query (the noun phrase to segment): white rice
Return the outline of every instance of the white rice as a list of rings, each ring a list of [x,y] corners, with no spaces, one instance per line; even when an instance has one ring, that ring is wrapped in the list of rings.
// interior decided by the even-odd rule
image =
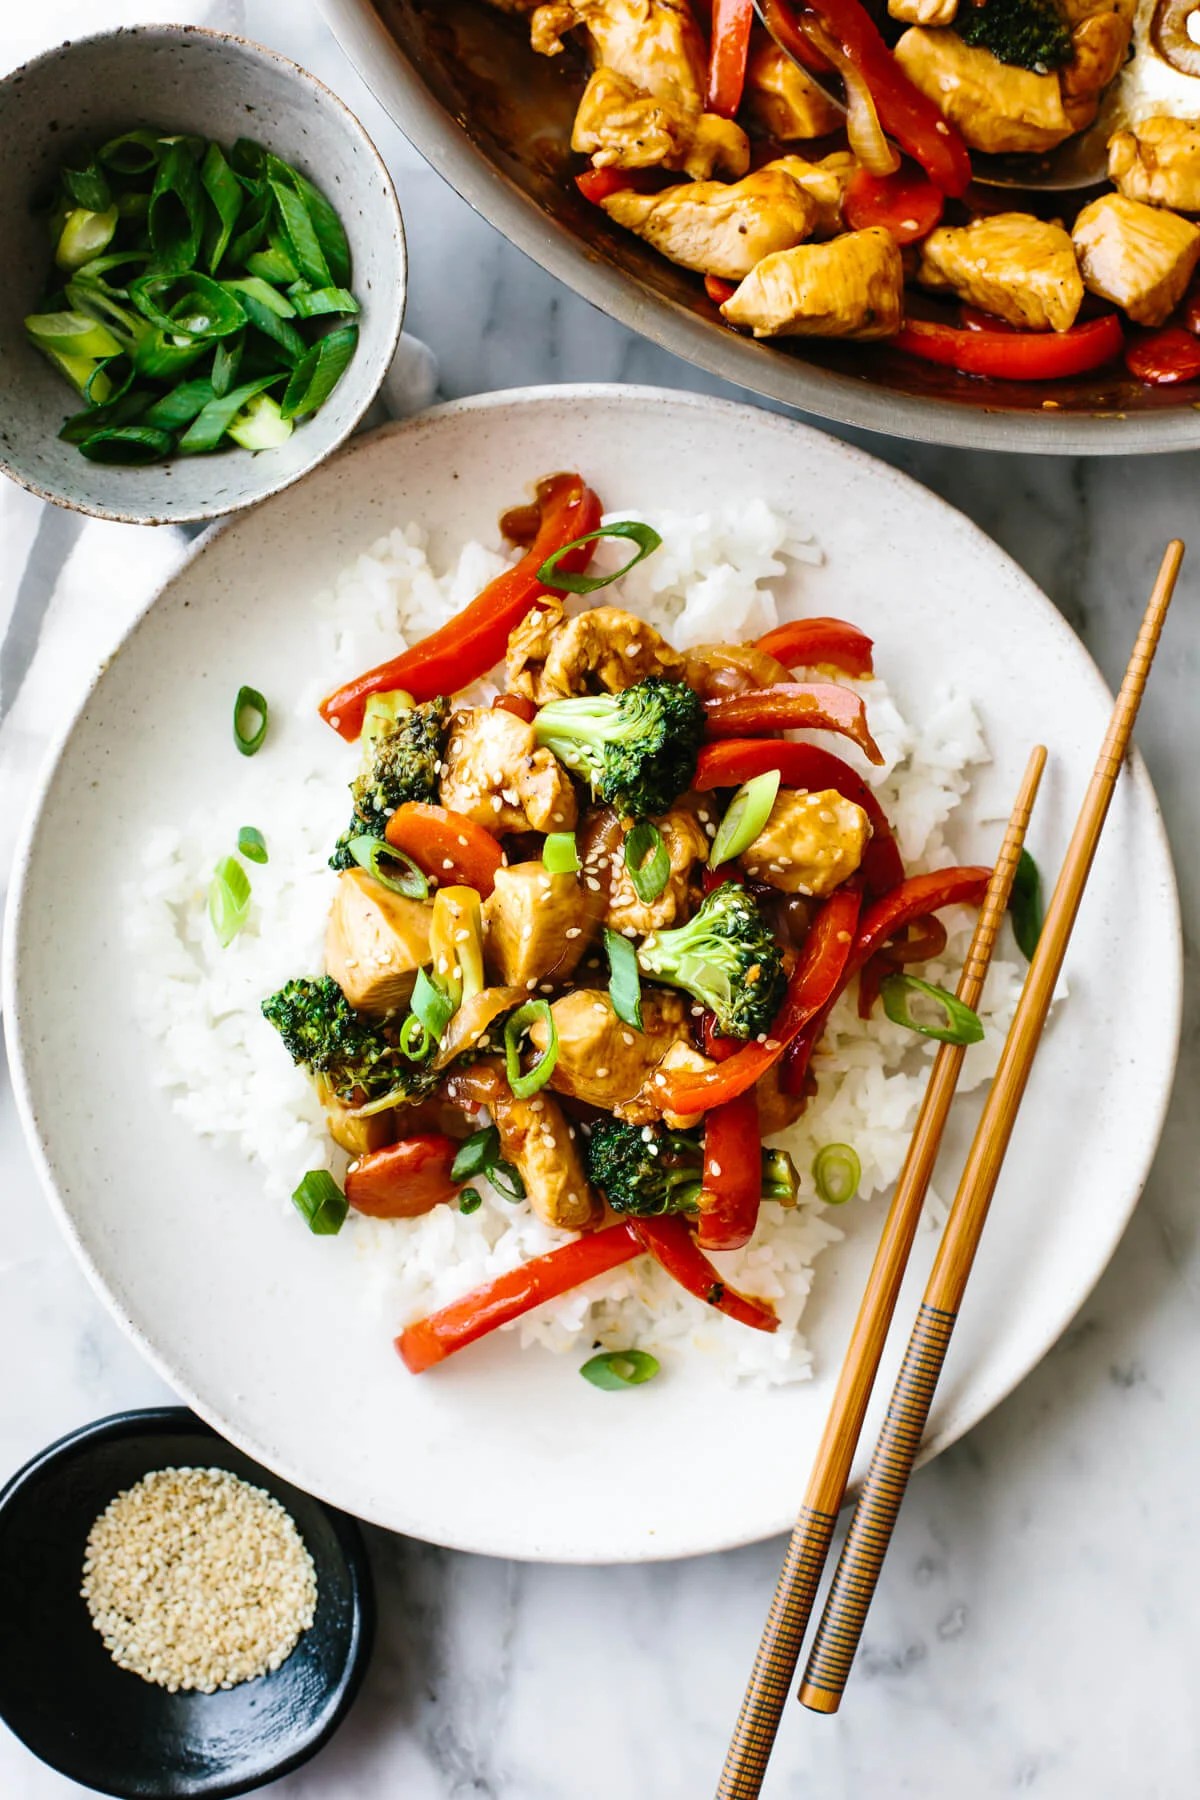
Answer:
[[[264,1191],[290,1212],[290,1193],[306,1169],[328,1167],[340,1175],[347,1160],[329,1138],[311,1084],[289,1062],[259,1010],[261,999],[293,975],[321,971],[324,928],[334,881],[325,859],[344,822],[356,755],[317,719],[314,703],[331,685],[420,638],[469,599],[507,560],[496,550],[469,543],[448,571],[431,568],[421,527],[410,525],[379,539],[314,600],[313,679],[298,694],[273,694],[271,738],[253,763],[254,816],[266,829],[271,861],[250,869],[254,895],[246,927],[226,950],[218,946],[207,917],[206,892],[213,866],[236,842],[245,800],[214,794],[183,828],[161,831],[145,846],[141,874],[128,893],[129,938],[137,963],[135,1008],[154,1045],[157,1079],[173,1108],[202,1136],[236,1144],[260,1173]],[[839,1003],[814,1064],[820,1091],[798,1125],[782,1137],[802,1172],[802,1203],[794,1211],[767,1204],[754,1239],[742,1251],[715,1259],[729,1282],[776,1302],[782,1325],[774,1335],[750,1331],[691,1299],[645,1257],[545,1307],[515,1327],[523,1339],[559,1352],[634,1345],[664,1355],[710,1353],[733,1379],[780,1382],[806,1378],[812,1363],[799,1326],[819,1253],[842,1236],[835,1212],[817,1201],[810,1172],[814,1152],[826,1142],[849,1142],[861,1157],[863,1200],[885,1191],[898,1175],[934,1046],[878,1015],[862,1023],[852,993]],[[759,503],[651,518],[664,546],[603,597],[640,613],[679,646],[757,636],[779,620],[773,584],[793,563],[819,563],[821,554],[793,523]],[[389,1333],[567,1238],[481,1185],[485,1204],[471,1216],[445,1205],[416,1220],[375,1221],[352,1214],[332,1254],[357,1249],[364,1279]],[[837,751],[862,770],[893,820],[908,868],[935,867],[957,860],[942,832],[987,751],[971,702],[949,689],[921,694],[920,723],[909,723],[881,678],[860,685],[885,762],[877,769],[841,740]],[[989,1079],[1020,987],[1018,967],[995,960],[982,1007],[986,1038],[966,1054],[965,1089]],[[946,913],[950,936],[944,962],[922,972],[951,986],[970,937],[973,913]],[[605,544],[599,558],[615,567],[629,547]]]

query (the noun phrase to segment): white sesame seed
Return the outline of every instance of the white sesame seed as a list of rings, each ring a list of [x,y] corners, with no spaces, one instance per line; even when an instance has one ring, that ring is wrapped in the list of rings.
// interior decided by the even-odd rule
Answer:
[[[709,1171],[713,1176],[720,1177],[722,1173],[722,1166],[717,1160],[710,1160],[708,1167]]]
[[[582,928],[576,927],[571,927],[566,929],[564,936],[570,940],[578,938],[581,934]]]

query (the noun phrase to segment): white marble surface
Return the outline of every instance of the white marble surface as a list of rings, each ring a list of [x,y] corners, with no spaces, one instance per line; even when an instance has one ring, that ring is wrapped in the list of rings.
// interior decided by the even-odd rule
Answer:
[[[1200,1788],[1200,1731],[1193,1690],[1200,1647],[1200,1538],[1195,1529],[1200,1251],[1196,1241],[1197,1016],[1193,983],[1177,1095],[1152,1180],[1113,1265],[1063,1341],[1008,1402],[913,1484],[844,1713],[831,1721],[788,1709],[766,1793],[877,1800],[913,1795],[982,1800],[1029,1791],[1050,1800],[1184,1800]],[[378,1648],[359,1706],[327,1751],[276,1790],[300,1800],[700,1800],[711,1792],[780,1558],[779,1542],[690,1563],[603,1571],[505,1565],[372,1534],[382,1618]],[[81,29],[172,14],[242,30],[292,54],[343,93],[374,133],[398,180],[414,272],[408,325],[437,349],[446,396],[530,382],[609,378],[720,389],[578,302],[501,241],[422,165],[355,77],[308,2],[220,0],[208,10],[107,0],[0,7],[0,68]],[[1118,674],[1163,540],[1195,528],[1197,457],[1087,463],[969,455],[871,441],[870,449],[907,467],[995,535],[1057,599],[1111,678]],[[0,497],[0,888],[9,862],[13,808],[50,719],[181,550],[183,535],[82,522],[6,487]],[[163,1398],[166,1392],[96,1301],[60,1241],[37,1189],[0,1073],[0,1480],[54,1436],[102,1413]],[[1173,835],[1192,954],[1200,877],[1196,680],[1200,667],[1200,559],[1186,575],[1139,732]],[[0,1726],[0,1794],[7,1800],[54,1800],[81,1791],[40,1766]]]

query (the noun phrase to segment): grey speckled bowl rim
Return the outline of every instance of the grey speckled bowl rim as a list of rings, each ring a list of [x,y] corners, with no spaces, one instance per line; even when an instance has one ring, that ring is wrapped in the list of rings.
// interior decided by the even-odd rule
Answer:
[[[125,38],[184,41],[196,37],[227,43],[277,66],[283,73],[323,94],[358,136],[380,175],[384,200],[389,208],[398,248],[401,272],[395,321],[378,379],[338,436],[301,468],[230,504],[194,508],[155,515],[90,504],[49,490],[28,479],[1,454],[0,471],[40,499],[66,509],[115,522],[143,525],[176,525],[212,521],[235,513],[293,485],[341,447],[359,424],[374,401],[399,344],[407,305],[408,285],[408,258],[404,225],[394,182],[381,154],[359,118],[332,88],[286,55],[245,36],[200,25],[150,22],[88,33],[58,43],[0,78],[0,89],[59,58],[66,51],[90,44]]]
[[[1090,456],[1160,453],[1200,448],[1200,407],[1184,403],[1170,411],[1146,415],[1033,413],[974,407],[898,393],[780,355],[763,356],[758,348],[645,288],[585,249],[494,166],[434,99],[383,24],[370,0],[317,0],[327,22],[366,85],[426,160],[480,215],[543,268],[601,310],[655,344],[725,380],[812,416],[900,438],[980,450]]]

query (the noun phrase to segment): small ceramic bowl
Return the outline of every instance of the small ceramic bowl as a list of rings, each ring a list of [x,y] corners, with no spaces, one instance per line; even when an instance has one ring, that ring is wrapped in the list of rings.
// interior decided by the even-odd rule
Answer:
[[[207,519],[235,511],[287,486],[318,464],[351,434],[379,389],[399,340],[406,298],[406,253],[400,210],[389,174],[361,123],[327,87],[282,55],[244,39],[191,26],[147,25],[65,42],[0,81],[0,242],[5,246],[6,276],[0,288],[0,468],[44,499],[101,517],[151,524]],[[67,383],[26,340],[22,320],[39,302],[50,267],[49,235],[36,203],[52,190],[58,167],[73,154],[140,124],[214,139],[227,148],[239,137],[252,137],[298,167],[325,191],[342,218],[352,253],[352,287],[362,307],[357,352],[328,401],[278,448],[253,454],[239,448],[132,469],[92,463],[56,435],[64,419],[81,406]]]
[[[0,1716],[31,1751],[64,1775],[95,1790],[133,1800],[234,1796],[257,1789],[309,1759],[337,1729],[356,1695],[370,1652],[375,1614],[369,1564],[357,1524],[255,1464],[184,1407],[118,1413],[72,1433],[36,1456],[0,1491]],[[92,1523],[112,1498],[152,1470],[174,1466],[220,1467],[271,1493],[290,1513],[314,1561],[319,1589],[315,1621],[276,1671],[225,1691],[172,1693],[116,1666],[93,1627],[80,1591],[85,1543]]]

